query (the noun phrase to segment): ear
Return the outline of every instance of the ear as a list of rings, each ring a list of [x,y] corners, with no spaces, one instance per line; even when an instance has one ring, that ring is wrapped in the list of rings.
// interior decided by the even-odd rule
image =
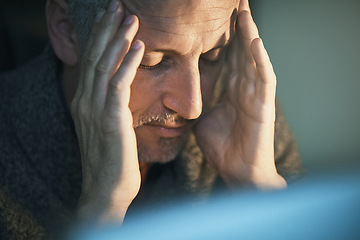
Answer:
[[[65,0],[47,0],[46,9],[46,15],[47,27],[50,40],[54,51],[56,55],[65,65],[72,66],[76,65],[79,61],[79,57],[78,44],[76,35],[75,28],[68,18],[67,13],[68,6]]]

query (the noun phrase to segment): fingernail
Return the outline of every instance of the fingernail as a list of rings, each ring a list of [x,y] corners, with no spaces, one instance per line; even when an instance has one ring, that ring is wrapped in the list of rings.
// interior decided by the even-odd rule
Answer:
[[[108,7],[108,11],[111,12],[115,11],[115,9],[116,11],[119,5],[119,2],[115,0],[112,0],[109,5]]]
[[[129,25],[134,21],[134,17],[132,15],[128,15],[130,16],[127,16],[124,22],[124,25]]]
[[[141,48],[141,44],[142,45],[140,41],[135,41],[133,44],[132,49],[137,50]]]
[[[96,16],[95,20],[93,21],[97,22],[100,22],[105,12],[105,10],[101,9]]]

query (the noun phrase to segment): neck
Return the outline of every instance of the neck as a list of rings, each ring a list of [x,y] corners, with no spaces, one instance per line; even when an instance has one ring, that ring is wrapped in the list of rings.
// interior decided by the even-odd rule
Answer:
[[[140,161],[139,166],[141,177],[141,184],[140,189],[134,201],[135,202],[141,203],[145,198],[145,184],[148,173],[151,166],[152,165],[147,163],[141,162]]]

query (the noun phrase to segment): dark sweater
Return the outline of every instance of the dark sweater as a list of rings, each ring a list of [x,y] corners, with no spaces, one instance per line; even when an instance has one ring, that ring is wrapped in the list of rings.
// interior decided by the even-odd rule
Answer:
[[[0,76],[0,235],[0,239],[47,239],[55,232],[64,227],[72,217],[81,191],[81,168],[79,148],[71,117],[65,103],[62,93],[60,79],[61,65],[49,46],[41,56],[17,70]],[[146,186],[145,196],[149,203],[163,201],[179,195],[184,196],[192,195],[201,197],[206,196],[211,190],[217,178],[216,172],[208,166],[195,142],[194,137],[190,136],[187,145],[175,161],[162,165],[156,165],[150,171]],[[297,176],[302,170],[301,164],[295,141],[281,113],[277,110],[275,142],[275,155],[278,172],[287,179]]]

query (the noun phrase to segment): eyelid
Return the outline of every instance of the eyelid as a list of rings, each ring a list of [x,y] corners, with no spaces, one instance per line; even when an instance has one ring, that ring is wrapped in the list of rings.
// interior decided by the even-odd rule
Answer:
[[[144,56],[140,64],[139,68],[148,69],[153,68],[160,64],[164,61],[164,57],[163,56],[159,57],[151,57],[144,55]]]
[[[168,59],[167,57],[163,57],[158,63],[151,65],[147,65],[142,63],[139,65],[139,69],[150,70],[150,71],[154,71],[162,69],[166,69],[166,67],[167,67],[169,63],[168,62],[167,63]]]
[[[223,47],[221,47],[202,54],[201,58],[207,61],[212,62],[216,62],[221,60],[223,56],[226,51],[225,52],[226,48],[225,46]]]
[[[144,69],[149,69],[149,70],[158,68],[161,63],[160,61],[160,63],[153,65],[150,66],[141,64],[140,63],[139,68]]]
[[[158,63],[162,61],[164,57],[164,55],[154,54],[149,54],[145,52],[143,58],[142,57],[142,62]],[[154,65],[156,64],[151,64]],[[149,65],[151,65],[150,63]]]

